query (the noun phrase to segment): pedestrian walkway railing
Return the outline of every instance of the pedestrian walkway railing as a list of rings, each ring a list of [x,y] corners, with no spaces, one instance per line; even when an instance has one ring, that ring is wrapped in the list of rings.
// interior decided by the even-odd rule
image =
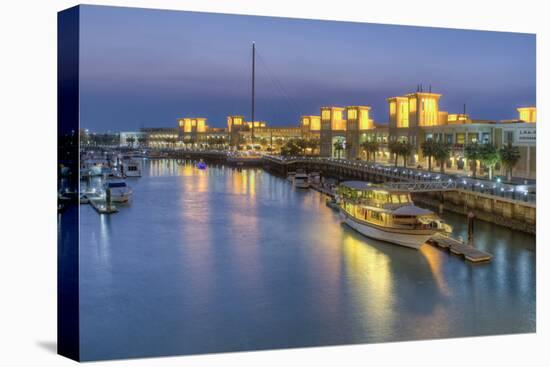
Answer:
[[[383,176],[387,178],[403,181],[406,185],[402,187],[412,187],[417,184],[416,191],[435,191],[437,187],[443,191],[458,190],[477,193],[529,203],[533,205],[536,203],[536,192],[532,191],[532,186],[507,184],[494,181],[490,181],[436,172],[429,172],[424,170],[405,167],[398,167],[386,165],[379,163],[331,158],[299,156],[286,157],[270,155],[263,155],[265,160],[280,164],[309,163],[323,164],[332,167],[337,167],[347,169],[357,170],[361,172]],[[434,182],[433,190],[429,190],[427,182]]]

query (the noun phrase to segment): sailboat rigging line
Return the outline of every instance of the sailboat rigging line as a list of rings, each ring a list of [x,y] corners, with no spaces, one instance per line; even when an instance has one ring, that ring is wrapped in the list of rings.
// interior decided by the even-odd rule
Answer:
[[[266,73],[275,87],[281,95],[285,101],[292,112],[297,116],[299,116],[299,109],[298,105],[290,96],[286,91],[283,85],[277,77],[271,71],[258,49],[256,49],[256,57],[259,62],[265,69]]]

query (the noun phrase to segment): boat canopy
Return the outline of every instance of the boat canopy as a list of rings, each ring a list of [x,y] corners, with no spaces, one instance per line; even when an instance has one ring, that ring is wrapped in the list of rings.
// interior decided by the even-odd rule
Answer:
[[[433,212],[429,210],[425,209],[412,205],[405,205],[407,206],[402,206],[394,210],[393,213],[394,215],[403,216],[414,216],[431,215],[434,213]]]

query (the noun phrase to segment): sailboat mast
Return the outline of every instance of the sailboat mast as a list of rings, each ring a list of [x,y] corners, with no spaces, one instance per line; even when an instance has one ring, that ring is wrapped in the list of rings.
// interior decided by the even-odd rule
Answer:
[[[255,111],[255,44],[253,41],[252,46],[252,89],[251,87],[252,93],[251,118],[252,120],[251,136],[252,144],[254,143],[254,133]]]

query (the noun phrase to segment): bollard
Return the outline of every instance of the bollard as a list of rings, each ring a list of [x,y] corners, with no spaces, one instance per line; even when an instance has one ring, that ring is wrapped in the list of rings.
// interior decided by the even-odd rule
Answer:
[[[467,219],[468,217],[468,243],[469,245],[473,245],[474,237],[474,213],[470,211],[468,214]]]

